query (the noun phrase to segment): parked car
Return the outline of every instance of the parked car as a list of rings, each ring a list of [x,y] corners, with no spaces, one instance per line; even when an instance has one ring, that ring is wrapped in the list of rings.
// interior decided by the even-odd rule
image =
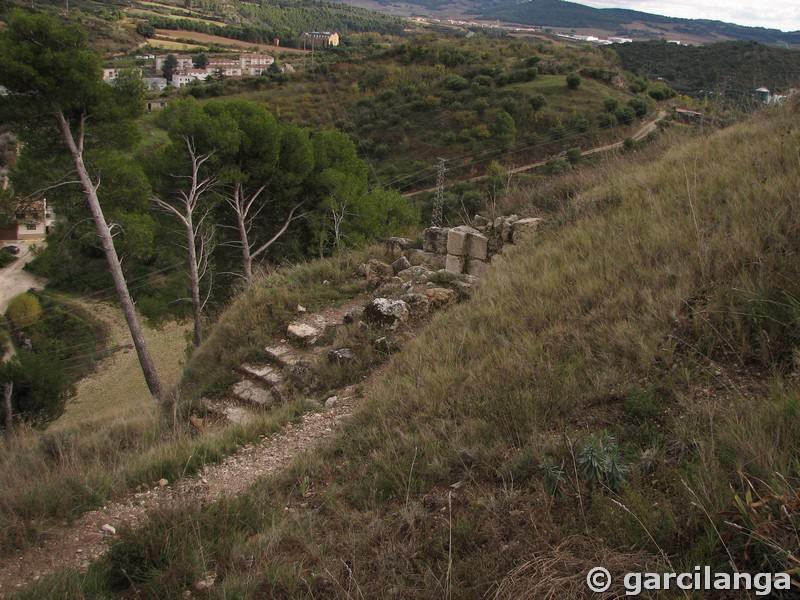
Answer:
[[[17,246],[13,245],[9,245],[2,248],[2,251],[15,255],[19,254],[21,249]]]

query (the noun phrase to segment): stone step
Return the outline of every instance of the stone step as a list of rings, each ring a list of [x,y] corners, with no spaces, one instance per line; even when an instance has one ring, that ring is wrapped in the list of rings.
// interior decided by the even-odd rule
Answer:
[[[242,402],[254,405],[263,408],[269,408],[275,404],[275,396],[268,390],[263,388],[249,379],[243,379],[235,384],[231,390],[234,397]]]
[[[303,354],[294,348],[286,344],[281,343],[273,346],[267,346],[264,350],[269,360],[270,360],[281,367],[290,367],[299,361],[303,359]]]
[[[251,378],[266,384],[270,387],[275,387],[279,385],[283,382],[283,377],[279,368],[273,365],[263,365],[243,364],[238,367],[239,371]]]

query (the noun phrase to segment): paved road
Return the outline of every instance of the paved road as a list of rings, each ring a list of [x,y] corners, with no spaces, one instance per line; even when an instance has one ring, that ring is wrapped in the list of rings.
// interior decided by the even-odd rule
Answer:
[[[35,276],[23,270],[24,265],[34,258],[30,250],[30,244],[26,242],[10,242],[3,245],[15,245],[20,247],[21,251],[16,261],[4,268],[0,269],[0,313],[4,313],[7,309],[9,302],[16,296],[27,291],[31,288],[40,289],[44,289],[46,281],[41,278]]]

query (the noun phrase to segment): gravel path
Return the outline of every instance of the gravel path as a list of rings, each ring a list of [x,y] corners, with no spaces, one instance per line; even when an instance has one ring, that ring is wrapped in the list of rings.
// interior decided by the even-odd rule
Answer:
[[[19,555],[0,560],[0,595],[20,589],[44,575],[58,570],[74,568],[85,569],[90,561],[103,554],[114,534],[103,530],[104,525],[115,529],[121,526],[135,527],[147,523],[149,511],[185,505],[202,505],[226,496],[233,497],[245,491],[259,478],[273,474],[283,469],[296,457],[314,447],[322,440],[331,436],[339,422],[351,414],[357,400],[352,386],[340,392],[338,404],[325,412],[304,415],[298,425],[289,424],[280,432],[266,436],[257,444],[247,446],[218,465],[208,466],[197,477],[183,481],[173,487],[168,484],[155,487],[81,516],[70,526],[57,527],[50,531],[46,542],[40,547],[30,549]]]

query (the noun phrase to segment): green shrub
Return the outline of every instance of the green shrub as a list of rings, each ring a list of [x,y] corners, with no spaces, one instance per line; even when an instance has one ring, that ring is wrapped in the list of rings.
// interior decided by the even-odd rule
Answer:
[[[24,329],[30,327],[40,319],[42,312],[41,304],[36,296],[30,293],[25,293],[17,296],[10,302],[6,314],[8,318],[17,329]]]
[[[580,76],[574,73],[567,75],[566,79],[566,83],[569,90],[577,90],[580,85],[582,80]]]

